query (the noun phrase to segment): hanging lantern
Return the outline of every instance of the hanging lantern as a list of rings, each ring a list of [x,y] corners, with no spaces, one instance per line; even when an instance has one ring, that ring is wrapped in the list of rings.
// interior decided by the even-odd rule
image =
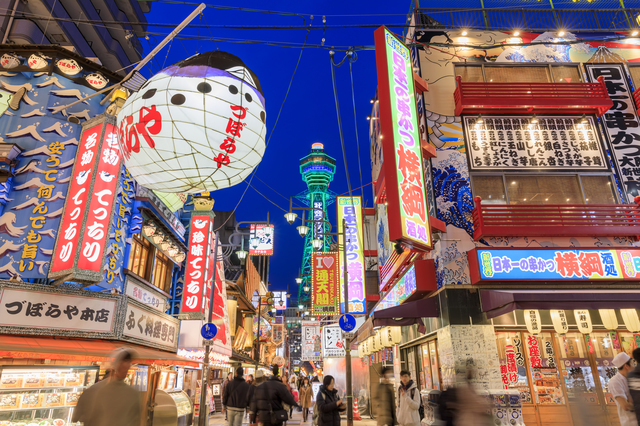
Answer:
[[[196,193],[217,190],[235,185],[243,181],[261,161],[265,148],[266,120],[265,101],[258,77],[238,57],[225,52],[213,51],[198,54],[164,69],[149,79],[139,91],[128,98],[118,114],[119,143],[127,169],[139,184],[153,190],[172,193]]]
[[[602,320],[605,329],[610,330],[616,330],[619,326],[615,310],[613,309],[599,309],[599,314]]]
[[[153,221],[149,220],[148,219],[142,227],[142,230],[145,236],[150,237],[154,234],[156,230],[156,226]]]
[[[391,326],[393,327],[388,327],[389,329],[389,333],[391,337],[391,344],[393,345],[400,344],[402,340],[402,328],[399,326]]]
[[[563,335],[567,333],[569,329],[565,311],[563,310],[551,310],[550,312],[555,332],[561,335]]]
[[[161,242],[160,246],[163,251],[167,251],[168,250],[172,243],[170,239],[169,238],[165,236],[164,240]]]
[[[177,263],[181,263],[186,258],[186,254],[184,252],[180,251],[179,254],[178,252],[174,258],[174,259]]]
[[[578,329],[582,334],[587,334],[592,332],[592,323],[589,312],[588,310],[574,310],[574,313]]]
[[[19,57],[14,53],[4,53],[0,59],[0,66],[5,69],[11,69],[16,67],[20,65],[21,63],[20,57]]]
[[[164,235],[161,231],[155,231],[152,238],[154,243],[158,245],[160,245],[164,239],[165,236]]]
[[[536,309],[524,309],[524,317],[526,326],[529,333],[535,336],[539,335],[541,332],[541,323],[539,311]]]
[[[75,60],[71,59],[61,59],[57,61],[56,65],[61,72],[67,75],[73,76],[79,73],[83,69]]]
[[[380,330],[382,346],[385,347],[389,347],[391,346],[391,342],[390,337],[388,331],[389,327],[384,327]]]
[[[228,297],[227,302],[229,325],[232,338],[235,337],[236,331],[237,307],[237,299],[234,297]]]
[[[623,321],[627,330],[633,333],[636,333],[640,331],[640,320],[637,313],[636,309],[622,309],[620,310],[623,320]]]
[[[87,74],[89,75],[85,76],[85,80],[93,87],[97,89],[101,89],[105,87],[109,81],[106,77],[104,77],[101,73],[95,72],[96,73]]]
[[[178,246],[174,243],[167,249],[167,253],[168,253],[170,257],[174,257],[178,252],[179,250]]]
[[[34,53],[29,57],[28,61],[28,65],[31,69],[35,70],[42,69],[48,66],[48,61],[44,55],[38,53]]]

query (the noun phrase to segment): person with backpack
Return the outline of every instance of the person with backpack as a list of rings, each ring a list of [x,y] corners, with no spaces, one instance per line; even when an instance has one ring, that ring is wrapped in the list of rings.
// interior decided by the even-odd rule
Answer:
[[[335,387],[335,381],[333,376],[329,375],[324,377],[323,382],[316,396],[316,403],[314,409],[313,420],[313,424],[319,426],[340,426],[340,412],[346,411],[346,404],[341,400]]]
[[[398,406],[397,413],[397,421],[400,426],[420,426],[420,422],[421,420],[419,410],[421,406],[421,396],[416,384],[411,378],[410,372],[404,370],[400,372],[401,380],[401,384],[398,389],[397,396]]]
[[[250,404],[250,411],[257,414],[257,421],[265,426],[279,426],[288,420],[287,412],[284,408],[284,403],[293,406],[298,406],[293,396],[279,377],[279,366],[273,366],[273,374],[271,378],[255,388]]]

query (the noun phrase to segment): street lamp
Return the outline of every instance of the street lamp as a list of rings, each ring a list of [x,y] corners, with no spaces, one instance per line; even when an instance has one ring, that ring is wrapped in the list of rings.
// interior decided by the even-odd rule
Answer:
[[[298,305],[299,310],[301,310],[305,307],[301,304]]]
[[[305,285],[303,288],[303,291],[308,292],[310,289],[310,287]]]
[[[311,241],[312,247],[316,250],[320,250],[323,246],[323,241],[320,239],[316,238]]]
[[[296,228],[298,231],[300,236],[303,237],[308,233],[310,229],[308,226],[304,225],[301,225]]]
[[[284,215],[284,216],[287,221],[289,224],[293,224],[297,218],[297,214],[294,212],[289,212]]]
[[[248,252],[244,250],[238,250],[237,252],[236,250],[236,255],[238,258],[238,259],[242,261],[243,260],[247,258]]]
[[[249,242],[251,247],[255,248],[256,250],[260,243],[260,238],[256,236],[257,237],[254,237],[250,238]]]
[[[296,278],[295,279],[296,282],[299,286],[303,281],[303,279],[299,277],[298,277]]]

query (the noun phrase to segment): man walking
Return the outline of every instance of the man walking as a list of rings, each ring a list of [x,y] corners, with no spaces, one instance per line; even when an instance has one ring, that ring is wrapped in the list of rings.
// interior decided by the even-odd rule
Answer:
[[[236,370],[236,375],[227,385],[224,389],[222,402],[227,412],[227,415],[229,426],[242,426],[242,421],[244,417],[246,408],[248,404],[248,397],[250,386],[243,377],[244,371],[243,367],[238,367]]]
[[[397,398],[398,403],[397,418],[398,424],[401,426],[420,426],[420,416],[419,412],[420,404],[420,393],[415,382],[411,378],[410,372],[404,370],[400,372],[401,380],[401,384],[398,389]]]
[[[627,379],[629,392],[630,396],[630,401],[629,401],[632,405],[632,409],[635,411],[636,421],[635,425],[640,424],[640,348],[633,349],[632,355],[637,364],[634,370],[630,371],[627,375]]]
[[[279,370],[278,366],[273,366],[273,376],[268,380],[256,387],[251,401],[251,411],[257,414],[257,421],[265,426],[275,426],[280,425],[287,420],[287,411],[284,410],[283,404],[287,404],[293,406],[298,406],[293,396],[279,377]]]
[[[398,424],[396,413],[394,398],[394,391],[392,381],[392,370],[389,366],[382,369],[382,377],[381,382],[378,388],[376,401],[377,405],[376,407],[377,425],[380,426],[393,426]]]
[[[231,372],[229,373],[228,373],[227,377],[224,382],[223,382],[221,391],[223,396],[225,394],[225,390],[227,386],[232,379],[233,378],[233,374]],[[225,420],[227,420],[227,412],[223,404],[222,410],[225,415]]]
[[[638,426],[635,413],[633,412],[634,408],[627,381],[628,374],[633,370],[631,366],[631,358],[626,353],[622,352],[614,357],[612,363],[618,370],[617,374],[611,378],[608,385],[609,391],[615,400],[617,407],[618,415],[622,426]]]

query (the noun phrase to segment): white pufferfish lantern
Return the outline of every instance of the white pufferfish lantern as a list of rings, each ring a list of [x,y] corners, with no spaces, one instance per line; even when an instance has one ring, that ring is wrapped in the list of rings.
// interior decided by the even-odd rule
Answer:
[[[161,71],[145,83],[138,92],[128,98],[118,115],[119,141],[126,167],[139,184],[153,190],[171,193],[197,193],[230,187],[243,181],[260,162],[265,151],[266,117],[264,96],[257,76],[237,57],[225,52],[214,51],[199,54],[177,63]]]

